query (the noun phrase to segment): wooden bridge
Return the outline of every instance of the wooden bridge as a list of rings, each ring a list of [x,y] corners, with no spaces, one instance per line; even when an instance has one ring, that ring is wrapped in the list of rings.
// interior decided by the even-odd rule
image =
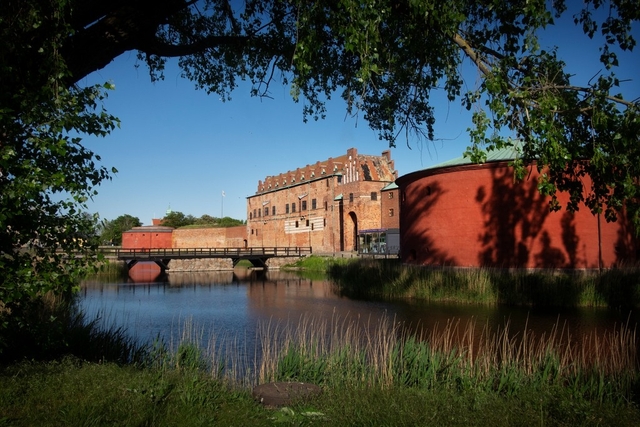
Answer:
[[[107,256],[111,257],[124,261],[129,269],[139,262],[154,262],[159,265],[163,272],[168,269],[169,262],[174,259],[219,258],[231,258],[234,268],[240,260],[248,260],[256,267],[267,268],[266,263],[268,259],[276,257],[299,257],[309,255],[313,252],[311,247],[260,247],[258,248],[179,248],[157,249],[129,249],[115,248],[102,252]]]

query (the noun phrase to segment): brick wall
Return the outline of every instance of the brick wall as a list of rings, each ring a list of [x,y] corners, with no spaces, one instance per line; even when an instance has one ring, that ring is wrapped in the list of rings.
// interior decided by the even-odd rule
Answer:
[[[173,248],[222,248],[226,247],[235,248],[242,248],[246,246],[247,234],[247,227],[243,226],[218,228],[181,228],[174,230],[173,234],[172,245]]]
[[[172,248],[172,236],[173,228],[167,227],[144,226],[142,227],[136,227],[122,234],[122,248],[133,249],[145,249]]]
[[[381,192],[382,199],[381,200],[381,228],[390,229],[399,229],[399,219],[400,217],[398,196],[399,192],[396,186]]]
[[[397,177],[388,150],[381,156],[360,155],[352,147],[345,155],[274,176],[267,177],[264,181],[259,181],[257,194],[247,199],[247,234],[249,247],[306,247],[311,246],[316,253],[356,250],[356,233],[358,229],[379,228],[381,223],[381,190]]]
[[[443,168],[432,171],[427,170],[401,177],[397,182],[401,192],[401,254],[403,261],[420,264],[466,266],[522,267],[531,268],[598,268],[601,261],[605,268],[636,261],[637,241],[632,236],[629,225],[621,215],[616,223],[609,223],[593,215],[583,204],[577,212],[569,212],[564,208],[557,212],[549,212],[549,198],[541,195],[537,189],[538,170],[533,167],[526,181],[514,183],[513,170],[506,162]],[[561,206],[566,206],[567,193],[558,193]],[[584,176],[583,180],[585,188],[590,188],[589,176]]]

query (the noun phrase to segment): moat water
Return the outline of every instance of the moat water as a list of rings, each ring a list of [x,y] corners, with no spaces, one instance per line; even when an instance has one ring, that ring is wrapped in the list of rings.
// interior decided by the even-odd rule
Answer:
[[[298,325],[302,319],[329,322],[356,322],[374,329],[382,318],[398,322],[400,331],[406,333],[426,333],[456,321],[463,327],[472,321],[478,328],[488,327],[494,330],[504,327],[508,322],[511,333],[520,334],[526,329],[538,334],[549,334],[555,325],[568,330],[572,340],[579,340],[586,334],[617,330],[624,324],[634,329],[640,318],[637,312],[624,312],[605,309],[539,310],[515,307],[499,307],[402,301],[377,301],[355,300],[340,296],[329,280],[305,278],[295,273],[277,271],[261,272],[239,269],[230,272],[171,273],[162,281],[154,281],[147,278],[109,281],[87,280],[81,287],[81,306],[89,320],[98,319],[102,326],[125,328],[129,335],[140,342],[151,342],[158,337],[168,344],[179,342],[187,324],[197,332],[197,339],[204,348],[211,344],[210,340],[235,339],[246,343],[242,351],[249,355],[254,353],[257,333],[267,325]]]

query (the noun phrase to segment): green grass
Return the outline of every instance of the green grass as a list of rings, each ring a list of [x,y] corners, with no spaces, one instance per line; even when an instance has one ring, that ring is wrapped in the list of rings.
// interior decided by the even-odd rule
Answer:
[[[354,298],[411,298],[432,301],[445,301],[463,303],[521,305],[543,307],[578,307],[583,306],[621,308],[640,307],[640,271],[637,267],[607,270],[601,273],[576,271],[529,271],[525,270],[432,268],[403,265],[398,260],[378,260],[360,259],[353,262],[329,264],[328,276],[336,282],[341,293]]]
[[[420,334],[422,338],[402,335],[399,324],[384,317],[377,323],[361,322],[356,319],[333,319],[329,321],[302,318],[298,324],[266,325],[259,332],[262,359],[258,375],[258,382],[281,381],[305,381],[336,389],[360,386],[383,389],[394,388],[412,388],[435,391],[446,389],[463,393],[474,392],[508,396],[517,395],[523,390],[535,389],[542,393],[560,387],[579,400],[602,402],[624,402],[635,399],[640,381],[637,350],[638,342],[635,331],[623,326],[612,332],[593,333],[574,339],[568,330],[559,326],[538,337],[528,329],[514,334],[508,326],[492,331],[486,326],[479,328],[473,321],[463,326],[454,321]]]
[[[132,347],[120,330],[102,332],[91,325],[76,325],[82,338],[69,347],[69,355],[52,361],[11,363],[0,366],[0,426],[87,426],[314,425],[496,425],[639,425],[640,415],[637,404],[640,385],[636,332],[623,327],[616,331],[575,338],[560,327],[538,337],[527,331],[514,334],[507,327],[495,331],[453,321],[417,336],[403,336],[398,323],[386,317],[374,324],[355,318],[314,319],[306,316],[297,323],[261,324],[255,339],[262,356],[249,371],[237,369],[240,342],[231,336],[223,354],[217,349],[199,347],[200,328],[186,321],[180,342],[174,350],[159,341],[143,347]],[[251,386],[270,381],[301,381],[317,383],[324,390],[320,396],[279,409],[266,409],[250,396]]]
[[[640,426],[640,366],[636,331],[622,326],[616,331],[576,337],[560,326],[539,337],[528,331],[511,332],[508,325],[497,330],[451,321],[415,336],[404,336],[395,320],[383,317],[376,325],[354,318],[315,319],[307,316],[296,323],[260,325],[255,341],[262,357],[246,370],[239,368],[241,342],[230,336],[223,355],[218,348],[200,348],[201,330],[187,322],[176,348],[159,341],[142,346],[132,342],[122,329],[103,330],[95,323],[89,323],[69,305],[54,302],[35,312],[33,337],[9,337],[5,350],[12,351],[0,366],[0,426],[84,426],[317,425],[321,426],[368,425],[500,426],[519,425],[601,425]],[[449,299],[456,295],[474,301],[546,304],[557,302],[616,305],[637,298],[637,272],[612,270],[600,275],[566,275],[562,273],[510,273],[488,270],[407,269],[388,260],[346,261],[338,266],[327,259],[308,259],[308,266],[328,266],[354,281],[354,289],[366,285],[378,295]],[[322,395],[278,409],[266,409],[251,398],[251,386],[270,381],[308,381],[322,386]],[[65,327],[50,330],[52,316],[64,320]],[[24,338],[31,344],[18,348]]]
[[[235,267],[242,268],[252,268],[253,266],[253,265],[250,261],[245,259],[240,259],[242,260],[239,260]]]
[[[202,374],[174,372],[159,372],[111,364],[93,364],[67,360],[45,364],[22,363],[0,371],[0,426],[210,426],[214,425],[235,426],[299,425],[336,426],[370,425],[375,426],[429,425],[434,426],[479,426],[540,425],[563,426],[589,425],[634,426],[640,422],[640,414],[634,405],[607,402],[601,403],[576,399],[563,388],[557,387],[542,391],[532,388],[523,388],[516,394],[506,396],[493,393],[473,392],[459,392],[451,389],[433,390],[400,387],[384,389],[365,387],[326,388],[320,396],[305,402],[298,402],[286,408],[266,409],[252,399],[248,390],[235,390]]]
[[[320,426],[383,425],[483,426],[538,425],[566,426],[585,425],[635,426],[640,424],[637,394],[639,385],[636,334],[623,328],[612,334],[583,339],[579,347],[574,340],[565,340],[567,331],[557,330],[541,338],[526,334],[517,339],[508,330],[475,332],[472,326],[461,327],[454,321],[430,333],[424,341],[398,334],[398,325],[384,318],[375,330],[344,318],[325,322],[307,318],[294,325],[262,325],[258,337],[264,358],[257,367],[252,381],[230,375],[213,362],[221,356],[198,347],[191,334],[196,328],[186,324],[183,340],[173,352],[161,343],[148,348],[147,357],[135,363],[89,362],[73,357],[47,362],[22,362],[0,367],[0,426],[207,426],[316,425]],[[251,385],[269,381],[304,381],[318,383],[323,389],[319,396],[276,409],[265,408],[250,397]]]
[[[211,425],[257,425],[268,419],[268,413],[252,401],[247,391],[233,390],[199,372],[161,371],[108,364],[83,363],[72,359],[66,359],[61,362],[42,364],[23,363],[4,370],[1,375],[0,400],[0,425],[23,426],[145,426],[188,426]]]
[[[333,258],[310,255],[311,256],[304,257],[291,264],[288,264],[282,267],[283,270],[296,270],[319,271],[327,271],[328,269],[335,261]]]

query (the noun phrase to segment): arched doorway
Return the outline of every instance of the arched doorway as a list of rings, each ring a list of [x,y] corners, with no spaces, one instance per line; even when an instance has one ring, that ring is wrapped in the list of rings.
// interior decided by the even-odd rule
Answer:
[[[357,251],[358,249],[357,244],[358,246],[358,222],[356,214],[353,211],[348,214],[347,226],[345,228],[345,244],[346,250]]]

